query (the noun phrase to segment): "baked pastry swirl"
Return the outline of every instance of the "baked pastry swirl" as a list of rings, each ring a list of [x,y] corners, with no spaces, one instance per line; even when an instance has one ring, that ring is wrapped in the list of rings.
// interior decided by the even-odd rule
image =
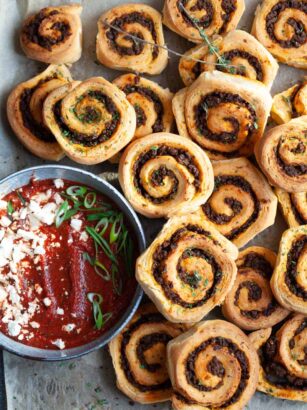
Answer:
[[[292,120],[285,124],[270,129],[260,140],[255,148],[255,154],[259,165],[271,184],[288,192],[294,193],[307,191],[307,115]]]
[[[160,312],[170,321],[187,323],[199,321],[216,306],[221,304],[234,283],[237,270],[234,260],[237,256],[237,248],[217,231],[200,216],[195,214],[188,214],[180,216],[176,216],[169,219],[158,236],[145,252],[138,259],[136,265],[136,277],[147,295],[152,299]]]
[[[142,137],[157,132],[167,132],[171,131],[173,121],[172,102],[173,94],[167,89],[163,88],[158,84],[143,77],[130,73],[116,78],[113,82],[116,85],[126,94],[128,100],[135,109],[137,123],[134,137],[137,138]]]
[[[197,404],[216,409],[222,408],[232,410],[243,409],[256,390],[259,370],[259,362],[256,351],[246,335],[234,325],[222,320],[208,320],[197,324],[187,332],[170,341],[167,347],[168,366],[171,381],[175,391],[179,392],[183,397]]]
[[[93,77],[76,86],[65,86],[57,89],[49,95],[44,104],[44,118],[45,122],[69,158],[79,163],[91,165],[105,161],[114,155],[130,142],[134,135],[136,123],[135,111],[126,98],[125,94],[114,85],[101,77]]]
[[[7,114],[11,127],[18,138],[25,147],[34,154],[44,159],[54,161],[58,161],[64,156],[64,152],[50,131],[44,124],[43,119],[42,106],[44,101],[48,95],[53,90],[66,84],[72,80],[70,73],[67,67],[63,65],[50,65],[46,70],[29,80],[21,83],[14,88],[8,97],[7,106]]]
[[[146,216],[154,218],[168,217],[177,213],[183,213],[196,210],[199,205],[207,200],[213,189],[213,176],[212,165],[203,150],[191,141],[174,134],[166,133],[155,133],[133,141],[125,150],[121,157],[119,168],[119,181],[126,197],[136,211]]]
[[[275,191],[284,216],[289,226],[290,227],[294,227],[307,224],[307,192],[289,193],[276,187]]]
[[[300,116],[307,115],[307,79],[274,96],[271,111],[271,116],[278,124],[282,124],[288,122],[293,118]]]
[[[133,71],[155,75],[161,73],[167,65],[168,57],[168,53],[166,49],[158,46],[164,46],[164,39],[162,27],[162,18],[159,12],[147,5],[143,4],[124,4],[113,8],[103,13],[98,22],[98,33],[96,43],[96,52],[98,60],[105,66],[116,69]],[[139,41],[135,38],[137,37],[145,41]],[[153,42],[157,47],[152,46]],[[135,37],[129,37],[129,34]],[[146,44],[147,41],[151,44]]]
[[[274,294],[279,303],[287,309],[300,313],[307,314],[307,268],[306,264],[307,260],[307,225],[303,225],[298,227],[289,229],[283,233],[279,248],[278,256],[273,275],[271,279],[271,286]]]
[[[307,62],[306,58],[307,52],[307,5],[305,0],[264,0],[257,8],[253,25],[252,33],[279,61],[292,66],[300,68],[307,68]]]
[[[186,91],[185,95],[181,92],[178,97],[184,100],[184,114],[178,107],[176,101],[178,94],[174,96],[173,109],[180,135],[189,137],[201,146],[213,160],[224,159],[242,156],[248,156],[252,154],[254,145],[262,135],[271,106],[271,97],[267,88],[261,83],[237,76],[216,71],[202,73],[198,78]]]
[[[234,30],[222,37],[215,39],[214,43],[219,51],[219,55],[227,61],[229,66],[228,68],[217,64],[217,59],[216,55],[209,52],[207,45],[203,44],[197,46],[186,52],[179,62],[179,73],[185,85],[191,85],[194,80],[204,71],[210,71],[217,70],[239,75],[246,77],[253,80],[257,80],[263,83],[270,89],[277,74],[278,69],[278,65],[276,61],[260,42],[247,32],[240,30]],[[203,60],[204,64],[187,59],[191,57],[198,60]]]
[[[220,232],[239,247],[243,246],[259,233],[274,223],[277,209],[277,199],[263,175],[245,158],[238,158],[230,160],[213,162],[213,167],[215,179],[215,188],[210,198],[199,210],[206,220],[211,222]]]
[[[231,30],[235,29],[244,11],[245,7],[244,0],[232,0],[228,1],[222,0],[211,0],[196,2],[189,0],[165,0],[163,12],[163,22],[167,27],[181,36],[195,43],[199,43],[203,41],[202,37],[193,20],[194,18],[197,22],[197,26],[206,33],[207,36],[211,36],[214,34],[224,34]]]
[[[245,330],[256,330],[273,326],[287,317],[290,312],[278,305],[274,297],[270,288],[270,280],[275,265],[276,257],[275,253],[266,248],[254,246],[246,249],[240,252],[239,257],[236,261],[238,272],[234,285],[226,297],[222,307],[223,315],[230,321]]]
[[[277,332],[269,328],[256,331],[248,335],[251,341],[257,349],[260,361],[260,366],[259,379],[257,389],[263,392],[276,397],[289,400],[297,400],[307,402],[307,370],[306,363],[307,317],[300,314],[296,314],[285,322],[285,323]]]
[[[181,325],[168,322],[150,303],[146,305],[141,305],[133,318],[123,330],[109,343],[109,347],[117,379],[117,385],[120,390],[133,400],[144,404],[162,402],[170,399],[172,394],[172,389],[166,365],[166,346],[169,341],[181,334],[184,329]]]
[[[71,4],[57,7],[47,7],[42,9],[37,13],[27,18],[23,24],[20,36],[20,43],[24,52],[29,58],[49,64],[56,64],[73,63],[80,59],[82,50],[82,25],[80,17],[83,7],[79,4]]]

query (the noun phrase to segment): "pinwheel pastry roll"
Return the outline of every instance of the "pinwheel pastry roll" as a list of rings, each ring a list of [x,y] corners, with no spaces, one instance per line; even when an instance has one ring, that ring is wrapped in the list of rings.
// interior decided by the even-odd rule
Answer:
[[[182,333],[186,329],[181,325],[168,322],[156,309],[152,304],[141,305],[132,320],[125,327],[109,344],[109,348],[116,375],[118,388],[131,399],[137,402],[144,404],[162,402],[170,399],[172,394],[172,387],[169,378],[166,363],[166,346],[168,342]]]
[[[307,7],[306,0],[263,0],[261,4],[257,8],[253,25],[252,33],[268,50],[274,56],[280,61],[289,65],[300,68],[307,68]]]
[[[263,83],[270,89],[279,69],[276,61],[260,42],[247,32],[240,30],[233,30],[224,37],[217,38],[213,44],[218,48],[219,60],[215,54],[210,52],[207,45],[200,45],[193,48],[186,53],[181,59],[179,65],[179,72],[185,85],[189,85],[204,71],[210,71],[217,70],[246,77],[253,80],[257,80]],[[203,60],[204,63],[189,60],[190,57],[199,60]]]
[[[254,145],[261,138],[270,111],[272,99],[268,90],[262,83],[250,80],[239,76],[214,71],[201,74],[198,78],[186,91],[184,99],[184,114],[173,105],[176,123],[181,121],[184,115],[185,125],[189,137],[201,146],[213,160],[224,159],[242,156],[249,156],[253,153]]]
[[[130,142],[134,135],[136,123],[136,116],[133,108],[126,98],[125,94],[115,86],[101,77],[93,77],[74,87],[66,86],[60,88],[51,93],[45,101],[43,110],[45,122],[68,157],[79,163],[91,165],[105,161],[114,155]]]
[[[258,330],[248,335],[251,341],[257,350],[260,361],[260,366],[259,379],[257,389],[260,391],[279,398],[307,402],[307,368],[306,351],[307,329],[307,317],[300,314],[297,314],[287,320],[283,326],[277,331],[270,328]]]
[[[270,288],[270,280],[275,265],[276,257],[275,253],[266,248],[254,246],[241,251],[236,262],[238,268],[238,272],[234,286],[227,295],[223,304],[222,309],[224,316],[229,320],[244,330],[256,330],[273,326],[287,317],[290,312],[280,306],[275,299]]]
[[[274,95],[271,111],[271,116],[278,124],[282,124],[288,122],[293,118],[300,116],[307,115],[307,79],[278,94]]]
[[[221,161],[216,161],[213,165],[215,184],[214,190],[207,202],[200,207],[199,212],[219,230],[225,236],[239,247],[243,246],[258,234],[274,223],[277,210],[277,199],[263,175],[245,158],[236,158],[236,159]]]
[[[170,321],[188,323],[200,321],[204,316],[216,306],[221,304],[234,283],[237,270],[234,260],[237,256],[237,248],[225,238],[200,216],[195,214],[187,214],[180,216],[176,216],[169,219],[158,236],[145,252],[138,258],[136,266],[136,277],[147,295],[152,299],[160,312]]]
[[[296,227],[300,225],[304,225],[307,224],[307,192],[291,193],[287,193],[287,192],[276,187],[275,191],[284,216],[290,228],[291,227]]]
[[[82,50],[82,25],[80,17],[82,10],[82,6],[78,4],[70,4],[57,7],[47,7],[42,9],[37,13],[32,15],[26,19],[21,30],[20,39],[21,46],[24,52],[29,58],[49,64],[56,64],[73,63],[80,59]]]
[[[42,108],[44,100],[54,90],[68,83],[72,80],[69,70],[63,65],[50,65],[47,69],[35,77],[16,86],[9,95],[7,103],[7,114],[11,127],[18,138],[25,147],[34,154],[46,160],[57,161],[64,157],[64,152],[49,129],[44,125]]]
[[[287,123],[275,127],[269,130],[257,144],[255,148],[255,153],[257,161],[263,171],[271,184],[288,192],[294,193],[307,191],[307,115],[292,120]]]
[[[119,181],[126,197],[136,211],[148,217],[156,218],[163,217],[168,217],[177,213],[183,213],[193,211],[210,196],[213,189],[213,172],[211,163],[203,150],[191,141],[174,134],[166,133],[156,133],[133,141],[125,150],[121,157],[119,168]]]
[[[103,13],[98,22],[98,31],[96,43],[96,52],[98,60],[104,65],[114,69],[134,71],[154,75],[161,73],[167,65],[168,55],[167,49],[165,47],[161,14],[153,8],[144,4],[134,4],[130,3],[117,6]]]
[[[256,390],[258,380],[259,362],[256,350],[246,335],[237,326],[222,320],[208,320],[196,324],[193,328],[170,341],[167,347],[167,353],[169,373],[174,390],[188,400],[200,405],[207,406],[211,409],[227,409],[236,410],[243,409]]]
[[[303,225],[295,228],[291,228],[284,232],[281,239],[277,260],[271,282],[272,291],[279,303],[287,309],[305,314],[307,314],[307,225]]]
[[[130,73],[117,78],[112,82],[116,85],[126,94],[128,100],[135,110],[137,123],[136,129],[134,137],[137,138],[158,132],[169,132],[171,129],[173,121],[172,102],[173,94],[167,89],[163,88],[158,84],[143,77]]]
[[[208,37],[217,34],[224,34],[231,30],[235,29],[244,11],[245,7],[244,0],[232,0],[228,1],[220,0],[212,0],[196,2],[191,0],[165,0],[163,12],[163,22],[167,27],[181,36],[195,43],[199,43],[203,41],[203,31]]]

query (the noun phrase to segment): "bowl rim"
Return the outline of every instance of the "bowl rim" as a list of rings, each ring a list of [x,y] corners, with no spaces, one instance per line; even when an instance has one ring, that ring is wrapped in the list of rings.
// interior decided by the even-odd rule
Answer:
[[[61,350],[51,349],[43,349],[24,344],[11,338],[0,332],[0,347],[9,352],[21,357],[34,360],[45,361],[61,361],[74,359],[99,349],[108,344],[125,326],[130,320],[139,306],[144,292],[138,283],[132,300],[120,319],[107,332],[90,342],[76,347]],[[5,177],[0,180],[0,189],[6,183],[13,179],[25,174],[32,174],[35,178],[35,172],[48,169],[67,171],[82,175],[94,181],[103,188],[95,188],[107,197],[108,197],[120,208],[131,223],[138,242],[139,252],[142,253],[146,248],[146,237],[141,223],[136,213],[121,192],[106,180],[86,170],[66,165],[47,164],[24,168]],[[51,176],[40,179],[56,179],[57,177]]]

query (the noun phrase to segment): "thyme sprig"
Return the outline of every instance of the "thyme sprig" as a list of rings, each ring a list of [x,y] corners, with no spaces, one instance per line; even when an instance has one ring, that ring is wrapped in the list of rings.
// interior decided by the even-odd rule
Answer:
[[[130,38],[135,42],[146,44],[151,46],[157,48],[165,50],[169,53],[181,58],[185,60],[191,61],[205,65],[210,66],[219,66],[223,68],[227,67],[227,69],[230,73],[235,74],[238,70],[245,71],[245,67],[242,65],[238,66],[230,64],[230,62],[218,54],[219,58],[217,62],[210,62],[195,58],[195,57],[185,55],[170,48],[166,45],[160,45],[138,37],[135,35],[123,30],[116,26],[110,23],[106,19],[102,22],[108,27],[122,34],[125,34],[125,37]],[[216,48],[216,52],[218,51],[217,47],[212,44],[207,35],[203,32],[209,41],[212,52],[214,47]]]

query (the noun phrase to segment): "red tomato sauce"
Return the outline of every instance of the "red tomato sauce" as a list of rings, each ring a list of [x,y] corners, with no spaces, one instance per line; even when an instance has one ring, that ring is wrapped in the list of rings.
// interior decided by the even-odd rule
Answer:
[[[135,277],[127,272],[123,257],[118,256],[119,275],[122,282],[122,290],[120,294],[115,291],[113,281],[104,279],[96,273],[94,268],[84,256],[86,252],[92,257],[95,253],[94,241],[90,235],[87,240],[80,240],[80,233],[73,230],[70,224],[71,220],[66,220],[57,228],[55,224],[41,226],[40,230],[47,235],[45,246],[46,253],[39,256],[39,263],[35,264],[28,258],[30,262],[28,267],[17,273],[21,281],[21,298],[23,306],[27,306],[34,298],[38,298],[39,308],[29,322],[38,322],[39,328],[32,328],[29,324],[24,327],[32,337],[25,337],[19,342],[36,347],[47,349],[58,349],[52,342],[57,339],[61,339],[65,344],[65,349],[85,344],[95,339],[104,333],[116,323],[124,313],[132,299],[136,288],[136,282]],[[40,181],[33,181],[19,190],[27,203],[34,195],[51,190],[51,200],[57,192],[62,193],[70,186],[78,185],[77,183],[64,180],[64,187],[56,188],[53,180],[44,180]],[[90,292],[99,293],[103,298],[101,305],[102,314],[111,313],[112,315],[104,324],[100,330],[96,329],[92,303],[87,299]],[[20,197],[15,190],[2,199],[11,203],[15,211],[24,206]],[[107,255],[100,249],[99,259],[110,272],[112,263]],[[98,221],[93,222],[85,220],[88,213],[80,211],[79,217],[85,225],[94,227]],[[97,195],[97,203],[107,203],[112,204],[112,209],[116,209],[113,203],[95,191]],[[6,324],[0,321],[0,331],[9,336]],[[74,329],[68,333],[63,327],[68,324],[75,325]],[[34,291],[29,293],[29,288],[37,288],[37,284],[42,290],[40,294]],[[103,236],[107,241],[110,234],[110,226]],[[45,298],[50,299],[51,303],[48,307],[43,302]],[[134,265],[137,249],[134,249],[133,260]],[[59,314],[57,309],[63,309],[63,313]],[[115,245],[110,244],[113,251]],[[132,235],[130,229],[128,235]]]

